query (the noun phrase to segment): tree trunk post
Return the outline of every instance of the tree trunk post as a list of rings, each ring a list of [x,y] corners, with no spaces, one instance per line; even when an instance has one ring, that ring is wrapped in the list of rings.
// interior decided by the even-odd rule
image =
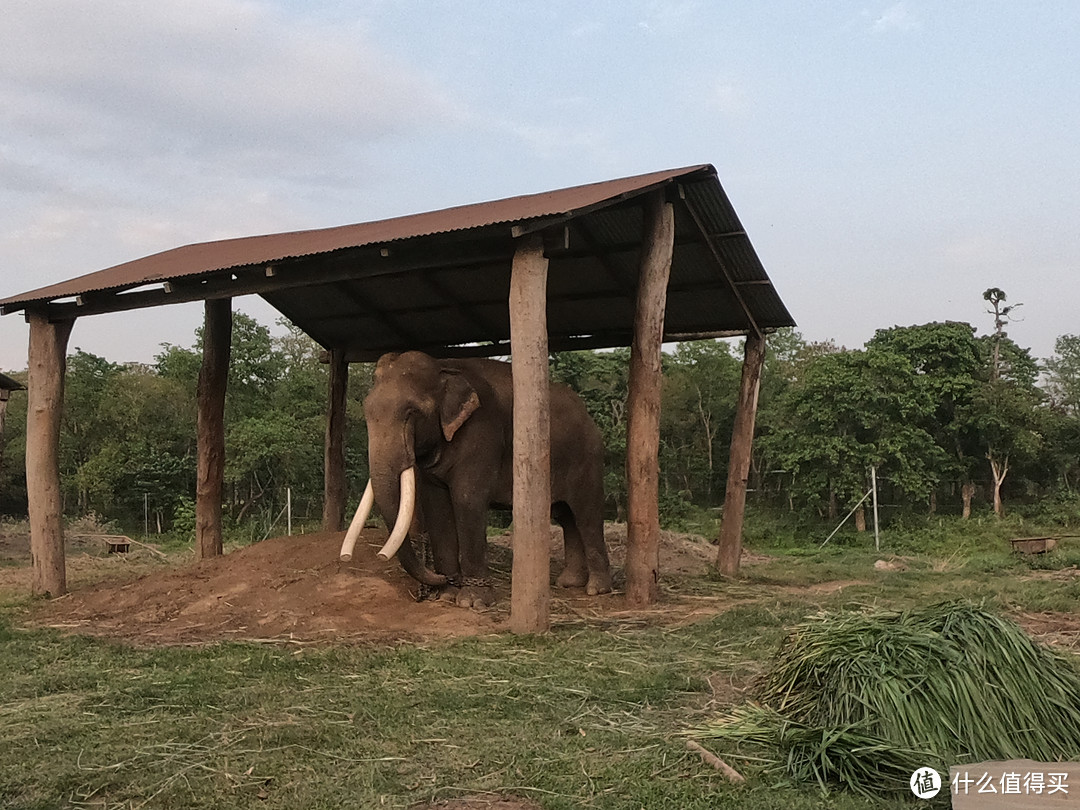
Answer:
[[[1001,520],[1004,516],[1004,509],[1001,494],[1001,488],[1009,470],[1009,457],[1005,456],[1003,460],[995,456],[992,452],[987,452],[987,458],[991,466],[993,482],[993,508],[996,519]]]
[[[324,532],[337,532],[342,530],[346,500],[345,441],[347,388],[348,384],[348,366],[343,349],[333,349],[330,353],[329,371],[328,406],[324,452],[324,504],[322,524]]]
[[[520,241],[513,259],[509,297],[509,306],[513,379],[513,549],[510,630],[517,634],[546,632],[549,628],[550,575],[550,429],[547,322],[546,317],[548,261],[544,254],[542,239],[534,235]]]
[[[731,443],[726,491],[719,537],[717,567],[720,573],[726,576],[738,575],[742,546],[742,533],[745,510],[746,494],[761,372],[765,356],[765,337],[758,332],[752,331],[746,335],[744,350],[744,361]]]
[[[0,388],[0,478],[2,478],[3,466],[5,447],[5,431],[6,411],[9,399],[10,391],[5,388]]]
[[[196,511],[196,552],[199,560],[222,555],[222,506],[225,454],[224,412],[231,348],[232,318],[231,299],[205,300],[205,322],[203,334],[203,354],[197,389],[197,456]]]
[[[976,486],[973,482],[966,480],[962,484],[961,488],[962,506],[962,519],[966,520],[970,518],[971,513],[972,501],[976,491]]]
[[[26,437],[26,473],[31,537],[30,541],[32,561],[32,591],[33,595],[61,596],[67,592],[61,489],[59,469],[59,440],[66,368],[66,347],[74,321],[50,323],[45,313],[29,311],[28,315],[29,329],[27,426]]]
[[[628,492],[628,533],[625,569],[627,602],[635,607],[653,603],[658,595],[659,565],[659,430],[661,399],[661,354],[667,291],[674,243],[674,207],[665,201],[662,192],[655,192],[646,202],[644,228],[639,267],[633,341],[631,349],[627,404],[628,415],[626,468]]]

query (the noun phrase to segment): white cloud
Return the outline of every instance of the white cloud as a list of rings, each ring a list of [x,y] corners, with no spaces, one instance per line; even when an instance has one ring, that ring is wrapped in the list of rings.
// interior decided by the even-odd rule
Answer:
[[[0,34],[0,71],[5,77],[0,102],[10,112],[8,125],[35,143],[108,161],[110,155],[170,152],[186,158],[235,158],[259,163],[301,145],[311,149],[342,148],[354,143],[391,138],[454,121],[461,113],[437,82],[410,69],[377,48],[359,24],[347,26],[290,18],[263,5],[235,0],[187,0],[181,3],[149,3],[118,0],[87,3],[76,0],[36,0],[9,5]]]
[[[16,0],[5,5],[0,40],[0,209],[10,212],[0,223],[0,298],[186,242],[324,224],[306,219],[314,200],[337,194],[352,200],[375,178],[380,152],[463,125],[468,118],[443,84],[379,48],[360,20],[296,18],[265,3],[242,0],[183,0],[149,4],[138,0]]]
[[[602,133],[592,128],[585,126],[578,128],[563,125],[504,122],[501,126],[524,144],[531,153],[544,160],[551,160],[571,154],[587,158],[597,163],[608,164],[617,152]]]
[[[947,266],[962,271],[984,272],[990,269],[1009,267],[1021,257],[1016,246],[1003,237],[985,234],[966,234],[956,236],[944,244],[942,258]]]
[[[920,23],[907,6],[906,2],[898,2],[883,11],[879,16],[875,18],[870,29],[875,33],[885,33],[891,31],[906,31],[913,30],[919,27]]]
[[[746,98],[742,88],[733,83],[718,79],[713,85],[710,92],[706,96],[706,100],[709,105],[723,114],[729,116],[736,116],[744,114],[747,109]]]

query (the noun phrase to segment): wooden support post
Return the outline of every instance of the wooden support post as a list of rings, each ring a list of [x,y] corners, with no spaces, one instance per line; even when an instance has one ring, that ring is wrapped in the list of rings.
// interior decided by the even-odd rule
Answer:
[[[737,403],[730,449],[728,477],[720,530],[717,568],[725,577],[738,575],[742,544],[742,534],[747,486],[757,405],[760,376],[765,356],[765,337],[754,330],[748,334],[745,341],[743,367],[739,395]]]
[[[513,260],[509,297],[509,308],[513,373],[513,549],[510,630],[515,633],[540,633],[549,630],[550,574],[550,404],[546,299],[548,261],[544,254],[542,238],[535,235],[521,239]]]
[[[26,474],[31,537],[30,541],[32,561],[32,594],[58,597],[66,593],[66,574],[59,464],[59,439],[66,367],[66,347],[74,321],[50,323],[45,313],[29,311],[28,316],[29,328],[27,428],[26,435]]]
[[[661,352],[667,289],[670,273],[674,240],[674,214],[672,204],[665,202],[661,192],[655,192],[647,202],[638,278],[634,332],[629,371],[626,475],[628,487],[628,536],[625,568],[627,602],[635,607],[650,604],[657,599],[659,574],[659,512],[658,503],[659,465],[658,461],[661,390]]]
[[[198,378],[197,409],[196,553],[199,560],[222,555],[222,503],[225,456],[224,409],[231,349],[232,318],[231,299],[205,300],[205,323],[203,333],[203,350],[202,365]]]
[[[10,391],[5,388],[0,388],[0,480],[2,480],[3,465],[5,448],[5,431],[6,411],[9,399]]]
[[[348,366],[343,349],[333,349],[330,353],[329,372],[328,405],[324,451],[324,503],[322,525],[325,532],[337,532],[342,530],[346,500],[345,441]]]

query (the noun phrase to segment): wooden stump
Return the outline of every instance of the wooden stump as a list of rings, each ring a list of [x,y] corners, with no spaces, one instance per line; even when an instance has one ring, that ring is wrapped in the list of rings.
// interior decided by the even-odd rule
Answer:
[[[747,335],[744,348],[744,361],[732,435],[726,492],[719,537],[717,568],[725,576],[734,576],[738,574],[741,552],[747,481],[749,473],[760,377],[765,355],[765,337],[755,331]]]
[[[659,465],[658,461],[661,390],[661,352],[667,289],[670,273],[674,240],[674,213],[672,205],[664,201],[661,192],[655,192],[647,203],[637,290],[636,309],[629,375],[626,473],[628,489],[628,533],[625,569],[627,602],[635,606],[650,604],[657,599],[659,574],[659,516],[658,503]]]
[[[346,409],[348,378],[348,365],[343,350],[335,349],[330,351],[328,405],[324,452],[324,503],[322,523],[324,532],[340,532],[343,527],[347,490],[346,484],[345,451]]]
[[[513,259],[509,299],[513,380],[513,549],[510,630],[515,633],[545,633],[550,627],[550,403],[546,298],[548,263],[540,236],[530,236],[521,241]]]
[[[3,468],[3,461],[5,449],[5,429],[6,413],[10,391],[5,388],[0,388],[0,474],[2,474]]]
[[[205,322],[203,336],[203,358],[198,380],[197,403],[197,442],[198,448],[196,494],[196,552],[199,559],[222,555],[222,497],[225,456],[224,411],[231,346],[232,320],[231,299],[205,300]]]
[[[56,597],[66,594],[66,572],[59,465],[59,439],[66,367],[66,347],[74,321],[50,323],[45,313],[28,311],[29,333],[27,424],[26,443],[26,475],[31,536],[32,576],[32,594]]]

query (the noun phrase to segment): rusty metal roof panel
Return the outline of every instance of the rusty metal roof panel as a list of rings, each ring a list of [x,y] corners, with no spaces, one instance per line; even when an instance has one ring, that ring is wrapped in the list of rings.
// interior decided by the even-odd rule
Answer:
[[[727,334],[793,325],[710,165],[701,165],[369,223],[189,245],[0,301],[0,312],[47,306],[50,317],[61,318],[196,299],[257,293],[325,347],[345,349],[350,356],[370,359],[389,349],[420,348],[433,352],[457,350],[464,344],[495,342],[489,353],[502,354],[510,331],[506,301],[518,229],[544,232],[549,263],[547,311],[551,348],[587,344],[593,347],[626,345],[631,336],[644,216],[639,196],[662,186],[675,206],[675,238],[665,326],[666,335]]]
[[[628,195],[639,193],[679,176],[714,171],[711,166],[700,165],[550,191],[371,222],[320,229],[229,239],[183,246],[25,293],[0,300],[0,306],[7,312],[17,305],[69,297],[102,290],[138,287],[145,284],[252,265],[271,264],[283,260],[369,245],[374,245],[480,227],[565,215]]]
[[[744,232],[742,225],[722,186],[718,183],[688,183],[682,185],[686,200],[701,214],[703,219],[710,224],[711,235],[715,235]]]

